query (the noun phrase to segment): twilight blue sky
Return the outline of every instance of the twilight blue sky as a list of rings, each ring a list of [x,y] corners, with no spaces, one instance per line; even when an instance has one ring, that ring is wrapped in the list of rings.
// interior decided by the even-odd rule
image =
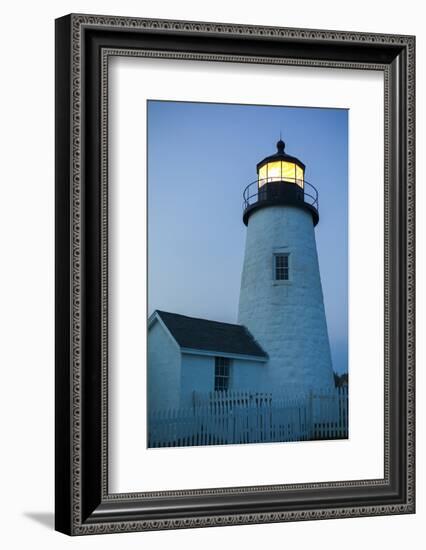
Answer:
[[[266,156],[275,153],[280,131],[286,144],[286,152],[299,158],[306,166],[305,178],[318,189],[320,221],[315,230],[334,371],[347,372],[348,317],[348,111],[342,109],[260,106],[179,102],[148,101],[148,314],[157,309],[228,322],[236,322],[246,229],[242,221],[242,194],[246,185],[256,179],[256,164]]]

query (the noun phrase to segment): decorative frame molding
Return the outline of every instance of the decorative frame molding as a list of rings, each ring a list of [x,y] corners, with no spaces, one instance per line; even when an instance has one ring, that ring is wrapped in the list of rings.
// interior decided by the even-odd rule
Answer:
[[[56,529],[72,535],[165,529],[410,513],[414,513],[414,322],[414,277],[415,63],[415,38],[410,36],[269,27],[72,14],[56,20],[56,443]],[[112,56],[132,56],[248,63],[261,63],[383,71],[385,80],[385,178],[384,195],[385,217],[385,391],[384,478],[371,480],[122,494],[109,494],[107,460],[108,342],[108,165],[108,59]]]

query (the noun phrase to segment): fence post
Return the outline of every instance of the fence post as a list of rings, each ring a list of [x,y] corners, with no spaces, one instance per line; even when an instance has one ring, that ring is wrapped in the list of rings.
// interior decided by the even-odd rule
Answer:
[[[311,388],[308,395],[308,400],[307,407],[308,411],[309,427],[309,439],[313,439],[315,431],[314,422],[313,400],[313,391]]]

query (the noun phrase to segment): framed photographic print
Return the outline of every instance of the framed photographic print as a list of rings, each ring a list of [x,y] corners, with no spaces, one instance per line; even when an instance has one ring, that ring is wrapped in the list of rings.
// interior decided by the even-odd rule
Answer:
[[[72,14],[56,20],[56,529],[71,535],[412,513],[415,509],[414,492],[414,37]]]
[[[347,263],[347,169],[348,113],[347,109],[288,107],[147,100],[148,240],[147,438],[149,448],[337,439],[348,438]],[[287,152],[285,143],[278,134],[276,145],[269,136],[276,134],[279,121],[304,153],[303,161]],[[327,222],[319,233],[319,188]],[[327,322],[318,259],[322,261],[322,278],[329,301]],[[305,172],[315,174],[317,188],[305,178]],[[273,154],[256,160],[256,152],[262,149]],[[247,174],[247,186],[236,185],[242,174]],[[306,157],[314,156],[315,172]],[[322,252],[316,251],[315,232]],[[257,127],[255,135],[246,130]]]

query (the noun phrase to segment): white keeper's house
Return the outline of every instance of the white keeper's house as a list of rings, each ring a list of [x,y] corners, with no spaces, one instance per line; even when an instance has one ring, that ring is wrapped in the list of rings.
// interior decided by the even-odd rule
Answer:
[[[154,311],[148,322],[148,406],[150,410],[190,407],[198,395],[216,391],[248,391],[254,394],[267,392],[290,395],[322,390],[329,391],[334,387],[334,381],[315,237],[315,227],[319,220],[317,190],[304,179],[305,166],[298,158],[286,154],[284,141],[279,140],[275,154],[267,157],[257,164],[257,179],[244,190],[243,222],[247,227],[245,255],[242,271],[238,319],[236,325],[208,319],[199,319],[172,312]]]

